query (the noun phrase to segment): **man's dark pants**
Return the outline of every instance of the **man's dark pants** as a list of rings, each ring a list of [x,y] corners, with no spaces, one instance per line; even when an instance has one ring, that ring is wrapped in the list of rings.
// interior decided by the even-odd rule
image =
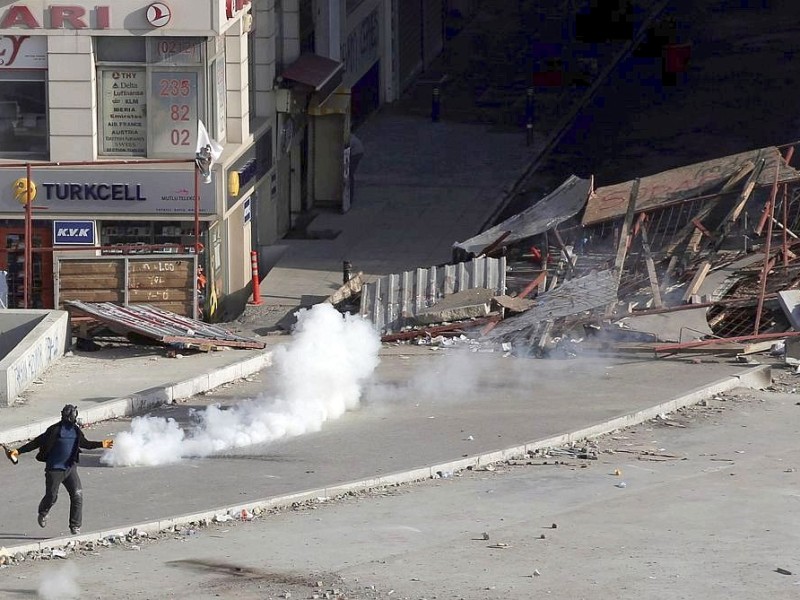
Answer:
[[[46,515],[57,501],[60,484],[64,485],[70,495],[70,508],[69,527],[80,528],[82,523],[82,486],[75,464],[66,470],[45,470],[45,494],[40,503],[38,509],[39,515]]]

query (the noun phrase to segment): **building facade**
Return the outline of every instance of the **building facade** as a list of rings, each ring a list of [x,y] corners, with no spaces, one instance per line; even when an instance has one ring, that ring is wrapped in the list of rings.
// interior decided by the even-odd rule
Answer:
[[[226,318],[221,299],[245,290],[251,279],[250,251],[263,251],[281,239],[308,210],[320,209],[349,210],[350,129],[383,103],[395,100],[410,80],[442,49],[444,0],[116,0],[112,2],[73,0],[67,5],[44,0],[25,0],[0,6],[0,268],[11,278],[26,243],[23,222],[26,200],[14,191],[29,162],[36,193],[33,203],[33,246],[54,247],[56,251],[35,253],[33,307],[53,306],[53,260],[82,244],[90,255],[162,252],[193,253],[199,228],[202,254],[198,257],[207,281],[207,318]],[[198,122],[223,149],[205,181],[198,185],[194,159],[198,148]]]
[[[31,177],[37,189],[33,204],[33,246],[55,247],[55,253],[37,253],[33,284],[38,286],[32,297],[34,306],[52,307],[52,258],[59,256],[58,247],[85,244],[89,253],[194,252],[197,211],[203,251],[201,262],[210,272],[214,299],[245,285],[249,278],[250,231],[247,192],[271,169],[270,148],[258,140],[269,132],[269,116],[251,111],[249,47],[252,24],[251,2],[244,0],[146,2],[123,0],[101,4],[77,0],[67,5],[37,0],[7,4],[0,11],[0,179],[0,249],[0,267],[11,275],[20,247],[26,244],[22,222],[25,202],[11,193],[14,182],[26,174],[20,163],[32,163]],[[199,121],[225,149],[208,182],[195,189],[195,159]],[[232,195],[227,173],[238,170],[238,190]],[[68,163],[61,167],[43,163]]]

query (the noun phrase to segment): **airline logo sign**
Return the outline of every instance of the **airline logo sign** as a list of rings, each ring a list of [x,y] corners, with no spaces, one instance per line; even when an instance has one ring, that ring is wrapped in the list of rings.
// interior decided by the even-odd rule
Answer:
[[[147,8],[146,17],[149,23],[154,27],[160,28],[168,24],[171,19],[171,10],[165,3],[157,2],[152,4]]]
[[[53,235],[54,245],[79,245],[94,246],[96,238],[95,231],[95,221],[53,221]]]

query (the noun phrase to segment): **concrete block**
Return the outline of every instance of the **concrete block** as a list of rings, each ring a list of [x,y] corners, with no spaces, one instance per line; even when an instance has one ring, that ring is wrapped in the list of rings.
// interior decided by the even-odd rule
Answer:
[[[494,296],[494,290],[483,288],[474,288],[455,293],[445,297],[431,306],[417,312],[415,319],[419,324],[426,324],[439,323],[487,316],[490,311],[491,300]]]
[[[68,312],[62,311],[34,310],[6,310],[0,315],[0,326],[2,330],[0,337],[0,349],[4,354],[0,363],[0,404],[11,405],[17,397],[21,393],[51,365],[60,359],[70,344]]]
[[[792,327],[796,331],[800,331],[800,290],[786,290],[778,292],[778,299],[781,307],[788,319]]]
[[[787,337],[785,341],[785,360],[787,364],[794,365],[800,365],[800,337]]]

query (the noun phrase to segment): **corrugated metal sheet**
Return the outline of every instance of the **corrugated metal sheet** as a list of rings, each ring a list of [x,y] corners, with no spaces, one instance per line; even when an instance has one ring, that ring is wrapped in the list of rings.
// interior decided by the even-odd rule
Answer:
[[[765,163],[758,179],[758,186],[771,186],[774,181],[777,162],[781,161],[779,182],[797,181],[800,177],[800,172],[786,165],[776,147],[769,147],[685,166],[641,178],[636,203],[636,212],[644,211],[668,204],[685,201],[702,194],[712,193],[719,188],[748,162],[754,163],[760,159],[764,159]],[[630,197],[633,180],[628,182],[597,188],[590,197],[582,221],[584,226],[624,216]]]
[[[417,312],[432,305],[438,300],[453,293],[472,288],[490,288],[500,295],[505,293],[506,279],[506,261],[504,256],[498,259],[482,257],[468,262],[427,268],[420,268],[402,273],[385,276],[373,282],[363,285],[360,310],[361,315],[371,320],[382,334],[390,333],[412,323]]]
[[[503,241],[503,245],[509,245],[530,237],[541,234],[577,214],[585,205],[591,189],[591,181],[572,175],[555,190],[528,208],[497,225],[467,240],[454,245],[469,253],[477,254],[507,232],[511,232]]]
[[[119,335],[127,336],[133,334],[148,338],[158,343],[181,347],[207,348],[217,346],[225,346],[239,348],[265,348],[265,343],[240,336],[218,326],[191,319],[147,305],[122,306],[111,303],[87,303],[79,301],[71,301],[64,304],[70,311],[82,313],[102,323]]]
[[[611,269],[599,272],[594,272],[585,276],[563,282],[553,290],[540,295],[535,299],[536,305],[520,315],[505,320],[492,330],[486,339],[492,339],[519,334],[524,336],[528,330],[543,321],[574,315],[615,302],[617,298],[617,280],[615,271]]]

